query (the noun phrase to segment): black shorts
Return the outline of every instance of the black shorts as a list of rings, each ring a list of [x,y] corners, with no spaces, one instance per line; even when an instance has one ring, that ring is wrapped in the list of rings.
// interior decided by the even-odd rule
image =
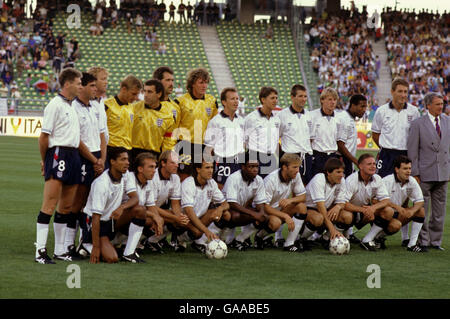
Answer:
[[[78,149],[76,148],[56,146],[47,150],[44,166],[45,176],[45,182],[51,178],[61,181],[63,184],[70,185],[80,184],[81,180],[81,176],[80,172],[81,168],[81,161]]]
[[[382,178],[386,176],[394,173],[394,169],[393,165],[395,160],[398,156],[403,155],[407,156],[407,151],[405,150],[399,150],[382,148],[377,157],[377,174],[381,176]]]
[[[179,158],[179,162],[178,173],[182,173],[192,175],[193,171],[193,163],[202,163],[203,157],[207,160],[209,158],[204,156],[207,154],[203,154],[205,147],[203,144],[197,144],[182,140],[177,143],[174,149],[174,151],[178,154]],[[213,160],[212,155],[209,159],[212,163]]]
[[[221,157],[216,158],[213,177],[216,182],[220,184],[224,184],[229,176],[240,169],[241,169],[241,163],[245,163],[245,154],[238,154],[235,156],[227,158]]]
[[[85,185],[89,187],[91,185],[95,178],[95,173],[93,165],[93,163],[82,156],[81,157],[81,183],[79,184]],[[93,152],[92,154],[98,159],[102,156],[100,151],[97,152]]]
[[[83,243],[92,243],[92,217],[91,217],[85,213],[83,213],[85,216],[85,222],[81,223],[80,227],[82,230],[82,239]],[[99,236],[102,237],[107,237],[111,241],[115,236],[115,232],[113,222],[111,219],[107,221],[100,221],[100,231]]]

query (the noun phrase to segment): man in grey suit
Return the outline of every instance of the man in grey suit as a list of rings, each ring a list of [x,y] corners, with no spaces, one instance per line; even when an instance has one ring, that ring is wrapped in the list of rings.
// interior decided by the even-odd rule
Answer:
[[[447,186],[450,175],[450,117],[442,113],[443,109],[443,97],[437,93],[431,92],[424,97],[424,103],[429,112],[412,122],[410,128],[407,145],[408,149],[408,156],[412,161],[412,170],[411,175],[414,176],[419,183],[424,196],[425,206],[425,221],[421,230],[419,238],[419,242],[422,247],[429,247],[440,250],[445,250],[441,246],[446,209]],[[429,205],[431,199],[431,213],[429,213]]]

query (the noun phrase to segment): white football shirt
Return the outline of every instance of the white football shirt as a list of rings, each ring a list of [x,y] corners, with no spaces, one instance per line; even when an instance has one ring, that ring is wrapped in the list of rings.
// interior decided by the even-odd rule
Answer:
[[[75,109],[72,105],[72,101],[70,101],[61,95],[59,94],[48,103],[44,110],[43,124],[41,131],[49,135],[49,143],[48,148],[51,148],[55,146],[60,146],[78,148],[80,141],[80,124]]]
[[[125,187],[131,188],[135,188],[137,192],[139,199],[139,205],[148,207],[155,206],[155,203],[153,189],[153,184],[149,179],[145,184],[141,184],[138,179],[135,172],[128,172],[124,174],[125,182]],[[130,198],[125,194],[122,202],[125,202]]]
[[[324,113],[321,108],[320,109],[316,109],[310,112],[311,119],[313,127],[311,133],[311,137],[312,141],[311,146],[313,150],[324,153],[333,153],[337,151],[338,131],[338,126],[339,120],[336,112],[333,113],[333,115],[329,116]]]
[[[420,117],[420,113],[416,107],[408,103],[404,107],[400,112],[396,110],[391,102],[381,106],[376,110],[372,124],[372,132],[380,133],[379,143],[382,148],[401,150],[407,150],[407,139],[411,122]]]
[[[317,202],[324,202],[326,209],[329,209],[333,204],[344,203],[346,202],[346,197],[345,180],[343,177],[340,184],[331,185],[326,179],[325,174],[320,173],[316,174],[306,187],[306,203],[307,207],[317,208]]]
[[[100,113],[97,108],[90,103],[86,106],[82,101],[77,98],[76,97],[72,104],[75,108],[80,124],[80,137],[83,142],[88,148],[90,152],[97,152],[101,150],[100,143],[101,145],[100,133],[104,133],[105,129],[103,125],[100,121]]]
[[[279,204],[280,200],[289,198],[292,194],[295,197],[305,194],[306,192],[303,182],[299,173],[297,173],[296,177],[288,182],[284,180],[281,175],[281,168],[267,175],[264,179],[264,183],[267,203],[272,207],[279,210]]]
[[[160,207],[169,200],[181,200],[181,185],[179,176],[176,174],[171,174],[170,179],[165,179],[161,173],[159,168],[152,180],[153,188],[153,192],[156,206]]]
[[[249,150],[268,154],[275,154],[279,141],[279,137],[280,119],[272,114],[269,119],[262,112],[260,107],[246,116],[244,126],[244,140]]]
[[[357,135],[356,122],[354,117],[347,111],[342,111],[344,112],[339,112],[337,116],[339,120],[338,127],[338,141],[344,142],[347,149],[353,156],[356,156],[357,148]]]
[[[126,178],[122,177],[119,181],[114,180],[110,173],[109,169],[107,169],[97,178],[93,181],[86,205],[83,210],[87,214],[91,216],[94,214],[101,214],[101,221],[108,221],[110,218],[112,213],[121,205],[123,197],[128,194],[137,190],[131,187],[133,186],[126,182]]]
[[[184,180],[181,184],[181,208],[189,207],[193,207],[195,213],[199,218],[203,216],[207,211],[211,201],[215,204],[219,204],[225,201],[225,199],[222,193],[218,187],[216,182],[212,179],[208,180],[206,184],[202,188],[196,181],[192,175]]]
[[[312,155],[312,151],[310,138],[311,134],[312,126],[313,125],[308,111],[304,110],[303,113],[298,112],[291,106],[283,110],[278,113],[277,116],[280,120],[280,126],[281,148],[285,153],[307,153]]]
[[[381,201],[385,199],[389,199],[389,195],[384,184],[382,179],[379,175],[375,174],[372,176],[367,185],[365,183],[360,176],[359,172],[354,172],[346,178],[347,201],[357,206],[361,207],[365,205],[370,205],[372,200],[375,199]]]
[[[105,127],[105,131],[104,134],[107,146],[109,139],[109,132],[107,124],[107,116],[106,114],[104,102],[106,98],[103,97],[103,98],[92,100],[91,103],[93,105],[98,109],[100,116],[99,123]]]
[[[257,175],[252,182],[246,181],[243,178],[241,170],[238,170],[229,176],[226,181],[223,190],[227,202],[233,202],[237,203],[242,206],[245,206],[248,201],[252,199],[252,203],[256,205],[265,203],[267,202],[265,192],[264,182],[261,176]]]
[[[384,184],[387,190],[390,195],[390,201],[394,204],[401,206],[405,201],[408,197],[413,203],[420,202],[424,202],[423,194],[419,185],[415,179],[410,175],[408,182],[402,186],[401,182],[397,179],[394,173],[383,178]]]

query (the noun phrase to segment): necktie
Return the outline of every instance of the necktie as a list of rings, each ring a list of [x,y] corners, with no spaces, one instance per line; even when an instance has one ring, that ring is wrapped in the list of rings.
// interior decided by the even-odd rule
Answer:
[[[435,117],[436,129],[438,135],[441,139],[441,132],[438,120],[438,117]]]

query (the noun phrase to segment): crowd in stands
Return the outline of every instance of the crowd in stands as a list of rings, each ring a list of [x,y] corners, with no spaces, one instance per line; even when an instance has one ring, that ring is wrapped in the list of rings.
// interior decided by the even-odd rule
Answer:
[[[342,104],[347,104],[346,97],[356,94],[364,94],[369,100],[369,106],[375,103],[376,86],[375,82],[378,76],[379,64],[371,46],[370,39],[374,31],[367,27],[367,11],[360,13],[356,7],[351,10],[342,10],[340,15],[330,15],[325,11],[320,15],[313,15],[311,21],[308,32],[305,33],[305,40],[311,50],[311,60],[314,72],[318,73],[320,82],[319,93],[326,87],[334,87],[339,93],[342,98]]]
[[[447,102],[450,94],[449,86],[450,72],[449,42],[450,38],[449,28],[450,24],[450,14],[433,13],[427,9],[420,12],[402,10],[398,11],[384,10],[381,14],[388,57],[388,63],[393,77],[400,76],[408,80],[410,84],[410,93],[409,98],[411,103],[417,106],[422,112],[424,108],[423,99],[426,93],[432,91],[437,92],[444,96]]]

